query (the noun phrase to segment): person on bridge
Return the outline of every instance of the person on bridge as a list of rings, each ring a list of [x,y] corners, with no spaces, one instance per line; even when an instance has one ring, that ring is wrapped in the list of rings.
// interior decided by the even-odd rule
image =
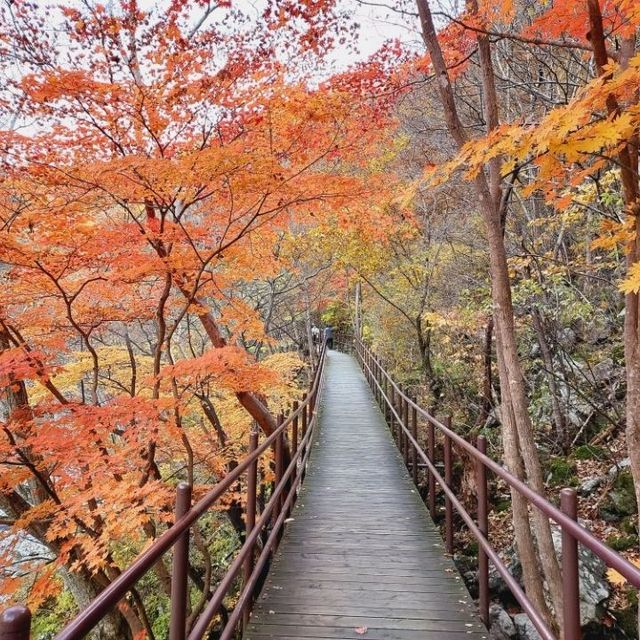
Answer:
[[[324,329],[324,339],[326,343],[327,349],[333,349],[334,344],[334,340],[333,327],[331,326],[326,326]]]

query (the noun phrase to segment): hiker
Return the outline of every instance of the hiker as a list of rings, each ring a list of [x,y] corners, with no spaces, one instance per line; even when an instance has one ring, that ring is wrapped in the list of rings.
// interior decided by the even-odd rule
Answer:
[[[324,339],[326,343],[327,348],[329,349],[333,349],[334,344],[334,340],[333,327],[329,326],[327,326],[324,330]]]
[[[311,329],[312,340],[313,344],[318,344],[320,341],[320,330],[317,326],[313,325]]]

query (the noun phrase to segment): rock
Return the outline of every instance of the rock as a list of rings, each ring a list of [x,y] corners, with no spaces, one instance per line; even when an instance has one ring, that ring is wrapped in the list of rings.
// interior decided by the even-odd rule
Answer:
[[[606,566],[602,560],[580,544],[579,549],[579,582],[581,618],[583,625],[600,621],[603,607],[610,594],[609,585],[606,579]],[[509,571],[518,581],[522,586],[522,568],[514,547],[510,547],[501,554]],[[494,566],[490,563],[489,582],[492,593],[499,597],[508,591],[506,584]],[[552,537],[556,553],[560,562],[562,555],[562,537],[560,527],[553,525],[552,530]],[[537,638],[538,636],[518,635],[518,638]],[[524,619],[531,624],[525,613],[520,624],[525,625]]]
[[[517,640],[542,640],[541,637],[530,620],[527,614],[523,613],[514,615],[513,620],[517,634]]]
[[[633,480],[630,471],[625,469],[616,476],[611,489],[607,495],[606,500],[599,506],[599,514],[605,521],[612,522],[620,520],[625,517],[637,513],[637,505]]]
[[[559,342],[565,350],[571,350],[576,345],[577,339],[576,333],[570,327],[566,327],[560,331],[558,335],[558,340]]]
[[[592,369],[592,373],[595,383],[601,385],[605,384],[619,377],[620,371],[620,367],[616,366],[611,358],[607,358],[596,364]]]
[[[579,584],[581,621],[584,626],[600,620],[603,606],[610,594],[609,585],[606,579],[606,565],[601,559],[588,549],[580,544],[578,553],[579,561]],[[562,537],[560,528],[555,526],[552,530],[553,542],[560,561],[561,559]]]
[[[557,457],[552,459],[547,463],[548,469],[547,482],[554,486],[570,486],[576,483],[577,478],[576,473],[576,466],[575,462],[565,458]]]
[[[473,599],[477,599],[479,594],[478,577],[478,571],[469,571],[462,574],[465,585],[470,595]]]
[[[626,457],[614,465],[608,470],[607,475],[610,479],[614,479],[620,472],[630,467],[630,458]]]
[[[583,428],[587,422],[593,418],[594,412],[593,406],[586,401],[574,396],[568,396],[567,416],[568,420],[576,427]]]
[[[513,621],[505,609],[497,604],[491,604],[489,612],[490,619],[489,636],[489,640],[509,640],[516,637],[516,628]]]
[[[584,332],[583,339],[590,344],[594,345],[606,343],[611,337],[611,331],[610,327],[603,323],[589,323]]]
[[[605,482],[605,478],[596,476],[585,479],[580,485],[578,489],[578,493],[582,496],[588,496]]]
[[[514,545],[504,550],[502,554],[502,559],[511,575],[515,577],[522,586],[522,567]],[[489,587],[492,593],[498,595],[510,592],[503,578],[495,567],[493,563],[489,564]]]

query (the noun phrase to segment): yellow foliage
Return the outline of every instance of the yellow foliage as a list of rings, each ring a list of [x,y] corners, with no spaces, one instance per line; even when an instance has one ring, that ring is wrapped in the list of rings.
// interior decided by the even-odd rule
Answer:
[[[640,292],[640,262],[635,262],[629,269],[627,277],[622,282],[619,287],[621,291],[627,294]]]
[[[612,585],[617,586],[622,586],[627,582],[626,578],[613,568],[608,568],[606,575],[608,580]],[[640,557],[630,558],[630,562],[637,567],[640,567]]]

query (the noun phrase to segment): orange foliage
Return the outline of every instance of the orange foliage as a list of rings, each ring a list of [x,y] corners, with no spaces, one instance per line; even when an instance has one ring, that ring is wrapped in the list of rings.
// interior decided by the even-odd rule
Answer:
[[[276,50],[285,42],[288,53],[319,62],[343,29],[332,2],[289,2],[269,3],[261,26],[248,25],[247,16],[218,2],[223,17],[202,15],[206,4],[195,0],[166,2],[163,10],[144,11],[134,2],[122,0],[113,12],[102,6],[54,9],[36,3],[14,2],[12,19],[3,14],[0,53],[9,82],[0,93],[3,107],[16,113],[29,127],[0,131],[3,164],[0,179],[0,385],[11,412],[0,426],[0,489],[16,522],[13,530],[27,529],[52,547],[58,564],[86,570],[107,582],[118,543],[139,550],[156,526],[169,520],[175,479],[189,466],[199,484],[196,495],[212,483],[245,448],[251,419],[237,399],[245,391],[276,410],[298,394],[291,378],[292,362],[256,362],[250,345],[266,340],[262,318],[233,292],[237,286],[273,274],[280,268],[271,249],[278,235],[326,219],[349,225],[376,211],[371,203],[389,188],[387,176],[370,176],[369,161],[387,119],[387,104],[370,99],[367,90],[379,86],[383,66],[365,67],[314,87],[281,66]],[[229,441],[222,446],[203,402],[214,403]],[[31,596],[35,606],[50,594],[39,576]],[[34,486],[30,502],[13,493]],[[18,60],[22,74],[9,73]]]

